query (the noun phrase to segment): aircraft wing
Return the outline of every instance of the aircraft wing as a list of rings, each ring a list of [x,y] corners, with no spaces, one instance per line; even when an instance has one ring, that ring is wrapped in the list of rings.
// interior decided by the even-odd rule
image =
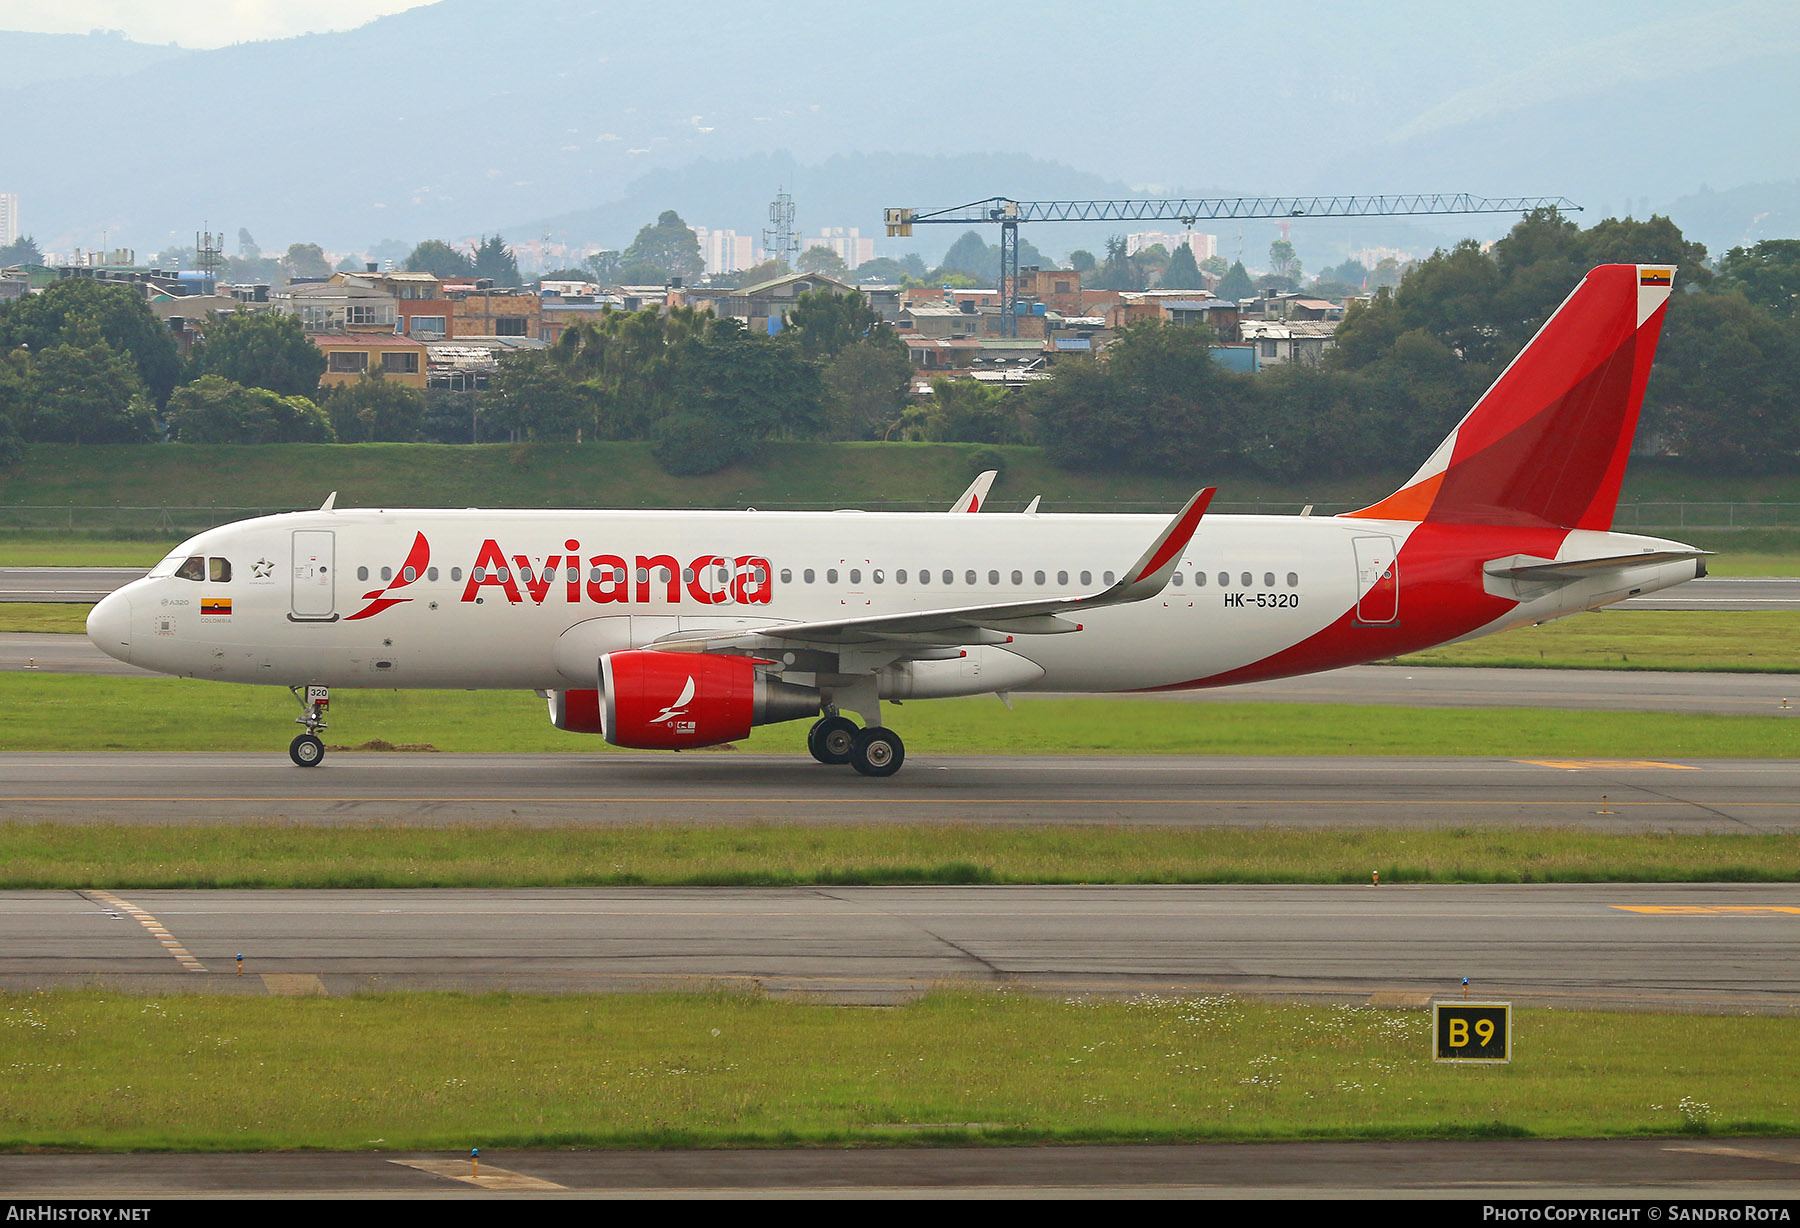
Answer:
[[[677,632],[646,645],[660,650],[706,652],[771,650],[782,647],[885,646],[923,651],[954,646],[1004,643],[1021,634],[1055,634],[1079,631],[1082,625],[1067,617],[1100,608],[1144,600],[1159,595],[1167,584],[1217,489],[1209,487],[1195,494],[1116,583],[1098,592],[1082,595],[756,627],[743,630]]]
[[[989,492],[997,476],[998,470],[989,470],[981,473],[959,497],[948,510],[952,513],[978,513],[987,501]]]

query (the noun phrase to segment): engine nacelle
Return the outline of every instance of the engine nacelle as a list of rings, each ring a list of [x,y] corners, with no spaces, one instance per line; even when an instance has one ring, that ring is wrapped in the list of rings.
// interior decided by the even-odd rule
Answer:
[[[748,657],[631,650],[605,654],[599,660],[600,689],[554,692],[550,696],[551,719],[558,728],[581,732],[598,732],[614,745],[642,749],[677,749],[713,745],[742,739],[755,726],[817,715],[823,703],[818,691],[774,680],[758,672]]]

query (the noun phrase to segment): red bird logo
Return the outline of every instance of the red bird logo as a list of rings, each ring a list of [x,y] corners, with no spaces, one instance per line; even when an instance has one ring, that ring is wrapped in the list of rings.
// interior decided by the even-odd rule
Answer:
[[[355,614],[347,616],[346,621],[354,621],[372,616],[392,606],[410,601],[409,597],[388,597],[388,593],[407,586],[424,574],[430,558],[429,543],[422,533],[417,533],[409,554],[392,581],[381,588],[364,594],[364,599],[371,603]]]

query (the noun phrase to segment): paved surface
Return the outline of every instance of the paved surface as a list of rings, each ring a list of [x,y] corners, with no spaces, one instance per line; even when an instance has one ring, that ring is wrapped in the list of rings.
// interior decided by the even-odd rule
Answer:
[[[1289,702],[1436,707],[1517,706],[1703,713],[1800,715],[1800,675],[1602,670],[1547,670],[1440,667],[1427,668],[1369,665],[1286,679],[1211,690],[1155,693],[1147,697],[1174,702],[1219,703],[1248,702]],[[161,676],[106,656],[82,635],[0,632],[0,670],[147,677]],[[1015,698],[1029,703],[1029,694]]]
[[[1632,885],[1503,886],[1131,886],[704,889],[22,891],[0,894],[0,986],[12,991],[100,983],[135,991],[312,994],[398,989],[601,992],[745,986],[849,1002],[893,1002],[947,981],[998,984],[1046,992],[1234,992],[1423,1006],[1433,993],[1453,995],[1465,975],[1479,992],[1537,1004],[1790,1014],[1800,1010],[1800,885]]]
[[[0,567],[0,602],[92,603],[148,573],[143,568],[66,567]]]
[[[1346,1198],[1591,1200],[1654,1197],[1667,1200],[1732,1200],[1741,1219],[1745,1200],[1790,1200],[1800,1195],[1800,1139],[1644,1140],[1316,1143],[1109,1147],[1100,1146],[856,1149],[483,1152],[479,1181],[471,1180],[467,1153],[168,1155],[0,1155],[0,1187],[10,1199],[93,1197],[124,1199],[196,1195],[274,1198],[341,1195],[414,1199],[480,1196],[485,1189],[515,1196],[740,1199],[789,1198]]]
[[[332,753],[318,769],[295,768],[281,746],[264,754],[0,753],[0,819],[70,822],[204,823],[262,819],[341,825],[393,820],[426,825],[472,822],[586,826],[620,822],[815,823],[922,821],[998,824],[1123,823],[1186,826],[1575,826],[1594,831],[1800,832],[1800,774],[1791,760],[1539,761],[1439,758],[1107,756],[916,756],[892,779],[874,781],[794,755],[702,754],[505,755]]]

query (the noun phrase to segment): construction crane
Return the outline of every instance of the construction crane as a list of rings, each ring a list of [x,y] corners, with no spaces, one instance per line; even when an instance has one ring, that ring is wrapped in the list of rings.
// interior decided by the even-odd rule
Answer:
[[[887,237],[910,237],[918,224],[999,224],[1001,228],[1000,290],[1003,336],[1017,336],[1018,282],[1018,224],[1042,221],[1085,222],[1179,220],[1190,228],[1200,219],[1270,219],[1437,214],[1521,213],[1547,207],[1578,212],[1580,207],[1562,197],[1480,197],[1462,193],[1440,194],[1037,201],[1019,201],[999,196],[942,209],[887,208],[885,214]]]

